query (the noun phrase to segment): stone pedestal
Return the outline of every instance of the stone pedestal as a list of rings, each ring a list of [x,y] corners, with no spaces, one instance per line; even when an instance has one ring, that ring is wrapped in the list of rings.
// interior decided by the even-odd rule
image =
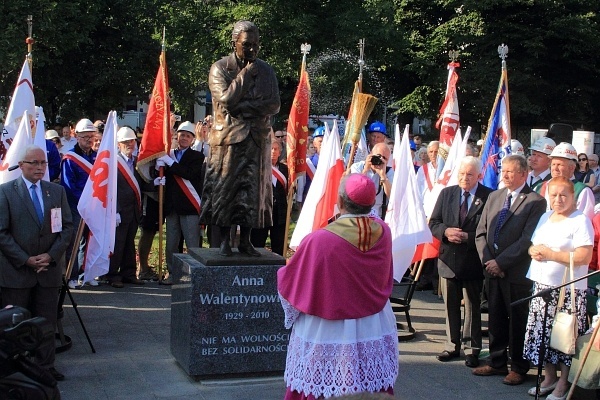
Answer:
[[[193,376],[264,374],[284,371],[289,332],[283,327],[284,315],[278,296],[276,282],[276,271],[285,264],[285,258],[260,248],[261,257],[250,257],[242,255],[234,249],[234,257],[225,257],[218,255],[218,249],[207,249],[195,248],[184,254],[175,254],[174,261],[171,312],[171,353],[187,373]]]

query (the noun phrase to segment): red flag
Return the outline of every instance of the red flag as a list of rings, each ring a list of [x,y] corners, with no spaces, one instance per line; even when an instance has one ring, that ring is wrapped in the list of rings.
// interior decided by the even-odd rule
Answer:
[[[411,264],[426,259],[437,258],[439,254],[439,249],[441,242],[437,238],[433,237],[433,243],[422,243],[417,246],[415,253],[411,262]]]
[[[168,88],[167,69],[165,53],[163,51],[160,56],[160,64],[149,105],[145,126],[137,162],[138,170],[144,175],[142,167],[150,161],[169,153],[171,140],[169,123],[170,119],[170,100],[168,94]]]
[[[459,110],[457,98],[456,85],[458,78],[458,76],[455,69],[461,65],[456,62],[449,62],[448,67],[449,72],[445,100],[440,109],[440,116],[436,124],[436,128],[440,129],[440,144],[449,149],[459,127]]]
[[[308,74],[306,68],[305,62],[303,59],[301,70],[300,79],[289,116],[287,128],[287,156],[288,174],[289,190],[293,190],[293,184],[298,176],[306,172],[306,155],[310,101],[310,87]]]

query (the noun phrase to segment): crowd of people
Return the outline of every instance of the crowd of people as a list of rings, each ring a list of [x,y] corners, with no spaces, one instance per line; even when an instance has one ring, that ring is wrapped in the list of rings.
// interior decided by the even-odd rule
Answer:
[[[28,145],[19,157],[22,176],[0,187],[0,227],[0,287],[3,306],[11,304],[32,308],[32,313],[56,324],[58,296],[65,264],[73,265],[67,284],[73,289],[86,285],[97,286],[101,280],[119,290],[127,284],[142,285],[149,280],[172,285],[173,255],[186,248],[203,247],[205,227],[207,240],[224,257],[233,256],[231,235],[240,227],[238,251],[244,256],[259,257],[269,237],[272,251],[285,256],[288,179],[285,129],[272,130],[270,117],[279,111],[280,99],[272,67],[256,58],[259,46],[258,28],[246,20],[235,24],[232,36],[233,53],[212,65],[209,78],[214,114],[198,122],[177,122],[171,114],[171,152],[157,158],[149,181],[136,169],[141,133],[125,125],[116,132],[118,158],[116,240],[107,275],[84,281],[88,233],[77,208],[103,138],[104,122],[84,118],[72,126],[56,127],[46,132],[46,149]],[[600,168],[597,155],[577,152],[572,144],[543,137],[532,143],[527,153],[519,141],[512,141],[513,153],[501,159],[501,182],[496,189],[481,184],[480,144],[470,143],[458,167],[458,184],[442,189],[427,220],[432,233],[440,242],[439,257],[425,261],[419,287],[443,296],[446,314],[444,350],[436,356],[441,363],[459,359],[463,350],[465,364],[477,376],[502,375],[504,385],[522,385],[531,366],[543,364],[546,372],[540,390],[550,400],[565,399],[569,388],[568,374],[573,356],[550,347],[549,335],[559,302],[558,292],[513,306],[514,302],[562,283],[570,269],[575,278],[583,277],[589,269],[598,269],[597,244],[599,233]],[[384,124],[375,120],[367,126],[368,155],[349,166],[340,183],[337,200],[340,215],[326,227],[308,234],[287,264],[278,271],[278,290],[285,313],[285,326],[291,329],[285,372],[286,399],[314,399],[360,392],[392,393],[399,372],[396,323],[389,299],[393,285],[392,233],[384,221],[395,173],[392,158],[394,143]],[[439,141],[425,143],[422,131],[409,136],[419,197],[425,203],[438,179]],[[166,223],[166,275],[160,277],[148,260],[159,223],[158,187],[164,186],[164,219]],[[579,334],[587,330],[585,279],[565,291],[564,308],[576,310]],[[312,172],[318,165],[326,128],[317,127],[308,140],[306,164]],[[65,378],[54,366],[54,344],[46,344],[36,352],[37,361],[58,381]],[[489,327],[489,358],[482,366],[479,357],[483,347],[482,302],[487,304]],[[294,198],[300,208],[310,184],[309,173]],[[84,232],[78,240],[74,234],[80,225]],[[42,181],[47,167],[52,182]],[[550,310],[545,326],[543,309]],[[535,396],[535,386],[527,391]]]

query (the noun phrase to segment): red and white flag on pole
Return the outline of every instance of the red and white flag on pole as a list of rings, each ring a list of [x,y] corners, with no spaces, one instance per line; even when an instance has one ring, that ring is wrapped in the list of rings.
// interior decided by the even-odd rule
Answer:
[[[116,111],[111,111],[108,115],[103,136],[97,156],[78,204],[78,210],[82,218],[88,226],[90,231],[86,253],[85,272],[84,282],[90,281],[99,276],[106,274],[109,269],[110,258],[114,249],[116,224],[117,176],[118,172],[117,155],[117,145],[116,136],[117,128]]]
[[[436,128],[440,130],[440,144],[449,149],[459,128],[459,109],[457,97],[456,84],[458,80],[458,75],[455,70],[460,66],[458,62],[450,62],[448,65],[448,76],[445,100],[440,109],[440,116],[436,124]]]
[[[154,167],[154,163],[149,162],[169,153],[171,141],[170,130],[170,99],[168,94],[169,88],[168,83],[166,57],[164,50],[162,50],[159,60],[159,67],[149,104],[148,111],[136,167],[138,171],[145,180],[149,182],[152,180],[149,169]]]
[[[27,119],[30,123],[30,131],[36,119],[35,112],[35,103],[31,73],[29,62],[26,58],[21,70],[5,119],[4,128],[0,140],[0,160],[4,160],[11,145],[15,137],[25,111],[27,111]]]
[[[396,125],[395,134],[395,142],[393,154],[396,168],[394,174],[389,202],[385,219],[391,230],[392,236],[393,274],[395,280],[400,281],[411,263],[418,244],[432,242],[432,235],[428,226],[417,186],[415,173],[409,146],[408,124],[400,141],[399,125]]]
[[[21,176],[21,171],[19,168],[9,171],[9,167],[17,166],[19,161],[21,161],[22,152],[24,148],[33,143],[31,131],[31,126],[28,120],[29,111],[25,110],[22,115],[18,128],[11,146],[8,150],[4,159],[0,165],[0,184],[8,182]]]
[[[344,170],[344,164],[341,153],[339,136],[336,123],[335,121],[331,134],[326,131],[315,174],[299,217],[290,242],[290,248],[295,250],[305,236],[314,231],[326,226],[328,222],[335,214],[335,210],[337,202],[337,195],[339,186]]]

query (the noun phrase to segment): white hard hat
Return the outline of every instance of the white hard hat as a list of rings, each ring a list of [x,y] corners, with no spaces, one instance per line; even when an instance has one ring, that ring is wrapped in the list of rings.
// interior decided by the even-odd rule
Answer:
[[[192,122],[188,121],[185,121],[180,124],[177,130],[177,132],[184,131],[191,133],[193,135],[195,135],[195,126]]]
[[[57,131],[52,129],[45,131],[45,138],[48,139],[59,138],[59,135]]]
[[[89,119],[82,119],[76,124],[75,131],[76,133],[87,132],[95,132],[98,130],[97,129]]]
[[[134,131],[131,128],[127,127],[121,127],[117,132],[117,141],[120,142],[136,139],[136,135]]]
[[[563,142],[556,146],[550,155],[551,158],[556,157],[569,159],[573,160],[577,162],[578,160],[578,154],[575,148],[571,144],[566,142]]]
[[[512,154],[514,154],[523,156],[525,155],[524,148],[520,141],[519,141],[515,139],[511,139],[511,146]]]
[[[529,149],[532,150],[540,152],[545,154],[550,155],[556,146],[556,143],[551,138],[545,137],[541,137],[534,142]]]

